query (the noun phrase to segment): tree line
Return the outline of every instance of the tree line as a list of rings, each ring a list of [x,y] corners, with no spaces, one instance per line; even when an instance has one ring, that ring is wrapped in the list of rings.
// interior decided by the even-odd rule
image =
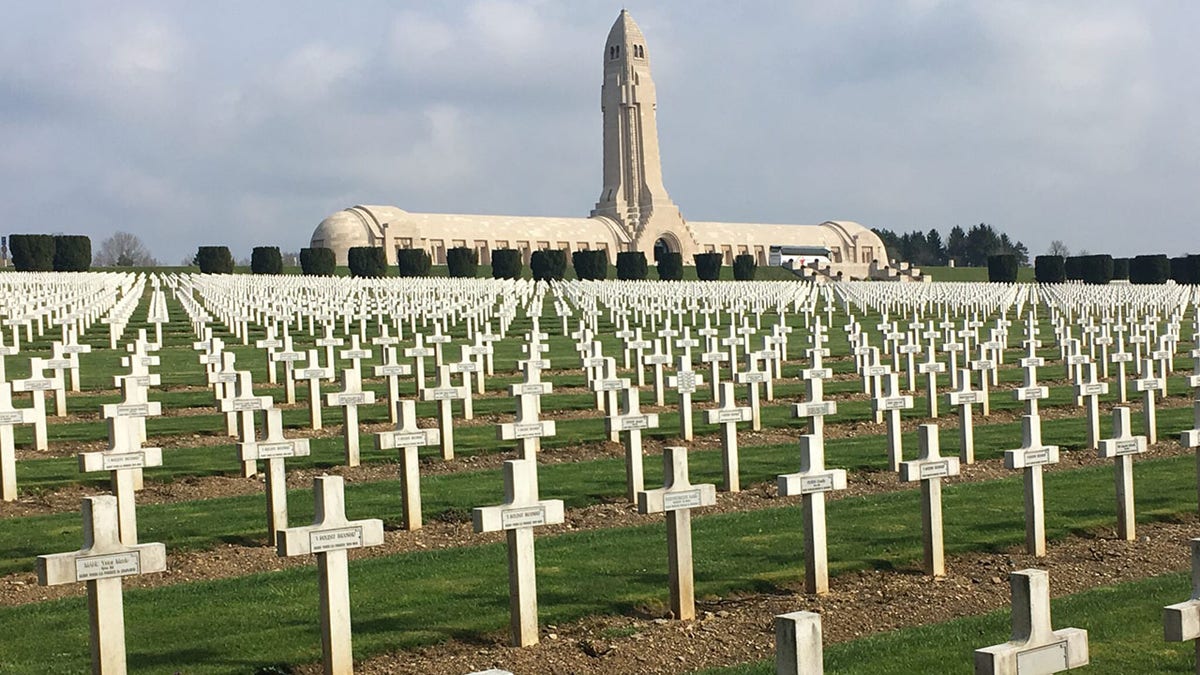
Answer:
[[[987,267],[990,256],[1001,255],[1013,255],[1020,266],[1028,266],[1030,262],[1029,250],[1022,242],[1013,240],[1005,233],[1001,233],[987,223],[981,223],[966,230],[956,224],[944,239],[936,228],[925,232],[918,230],[902,234],[883,228],[872,228],[873,232],[879,236],[887,249],[889,258],[908,262],[918,266],[945,266],[951,262],[960,267]]]

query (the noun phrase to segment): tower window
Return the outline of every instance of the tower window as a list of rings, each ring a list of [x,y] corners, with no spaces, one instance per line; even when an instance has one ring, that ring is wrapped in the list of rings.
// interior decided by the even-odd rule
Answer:
[[[620,55],[620,45],[614,45],[609,47],[609,51],[610,59],[616,60]]]

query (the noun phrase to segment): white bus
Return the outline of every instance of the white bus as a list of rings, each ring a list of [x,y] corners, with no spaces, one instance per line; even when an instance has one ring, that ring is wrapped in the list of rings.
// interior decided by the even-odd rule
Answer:
[[[821,267],[831,264],[830,255],[830,248],[822,246],[770,246],[768,264],[772,266],[779,266],[797,269],[810,265],[815,262]]]

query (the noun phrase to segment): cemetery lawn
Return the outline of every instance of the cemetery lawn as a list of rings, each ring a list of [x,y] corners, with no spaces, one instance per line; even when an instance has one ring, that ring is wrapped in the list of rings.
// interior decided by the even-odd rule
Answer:
[[[126,592],[126,621],[131,667],[154,672],[185,668],[190,673],[246,672],[271,663],[305,664],[319,659],[315,568],[311,565],[274,572]],[[470,642],[505,631],[509,619],[504,545],[490,544],[363,559],[350,564],[357,658],[458,639]],[[662,614],[667,594],[664,528],[660,520],[644,526],[580,531],[537,539],[541,624],[557,624],[596,615]],[[697,595],[700,599],[737,593],[789,593],[803,584],[802,547],[799,508],[794,504],[778,508],[694,516]],[[831,572],[835,577],[863,569],[912,571],[919,567],[921,544],[918,490],[834,500],[828,507]],[[0,633],[6,636],[0,663],[1,672],[78,672],[87,666],[86,600],[78,597],[0,609]],[[944,495],[947,557],[974,552],[1005,552],[1023,542],[1022,483],[1017,477],[945,487]],[[1112,526],[1111,467],[1091,467],[1046,474],[1047,532],[1051,541]],[[1139,522],[1189,518],[1195,507],[1194,458],[1177,457],[1136,463],[1138,485],[1154,487],[1139,493]],[[1006,629],[968,637],[974,647],[1003,641]],[[45,635],[56,634],[56,650],[46,650]],[[1181,584],[1174,595],[1186,598],[1186,585]],[[185,516],[176,525],[188,528]]]
[[[1189,599],[1190,578],[1185,573],[1174,573],[1098,588],[1051,600],[1053,628],[1078,627],[1088,631],[1090,662],[1083,672],[1099,674],[1124,675],[1132,673],[1192,673],[1194,647],[1189,643],[1167,643],[1162,640],[1162,607]],[[824,647],[825,673],[832,675],[895,673],[970,673],[973,650],[1006,641],[1011,633],[1011,611],[1006,609],[982,615],[897,630]],[[699,670],[697,675],[774,675],[775,669],[773,659],[734,667]],[[1050,580],[1052,593],[1055,579]]]

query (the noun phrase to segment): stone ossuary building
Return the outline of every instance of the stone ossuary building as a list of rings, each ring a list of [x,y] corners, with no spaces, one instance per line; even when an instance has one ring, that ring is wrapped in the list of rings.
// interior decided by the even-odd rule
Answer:
[[[311,247],[334,249],[339,264],[345,264],[350,246],[383,246],[389,262],[394,262],[397,248],[424,248],[436,264],[444,264],[447,249],[462,246],[476,249],[481,264],[490,264],[491,251],[508,248],[522,250],[527,263],[531,251],[542,249],[601,249],[609,251],[611,261],[619,251],[641,251],[653,262],[656,248],[682,253],[686,264],[698,252],[721,252],[729,264],[737,254],[750,253],[764,266],[778,260],[780,251],[824,256],[831,264],[825,273],[852,278],[894,278],[898,273],[886,267],[886,252],[879,237],[855,221],[827,221],[817,225],[703,222],[686,220],[663,184],[656,121],[656,95],[645,38],[627,11],[623,9],[610,31],[605,46],[601,98],[603,117],[603,188],[589,217],[544,217],[411,213],[392,206],[356,206],[339,211],[322,221],[312,235]]]

